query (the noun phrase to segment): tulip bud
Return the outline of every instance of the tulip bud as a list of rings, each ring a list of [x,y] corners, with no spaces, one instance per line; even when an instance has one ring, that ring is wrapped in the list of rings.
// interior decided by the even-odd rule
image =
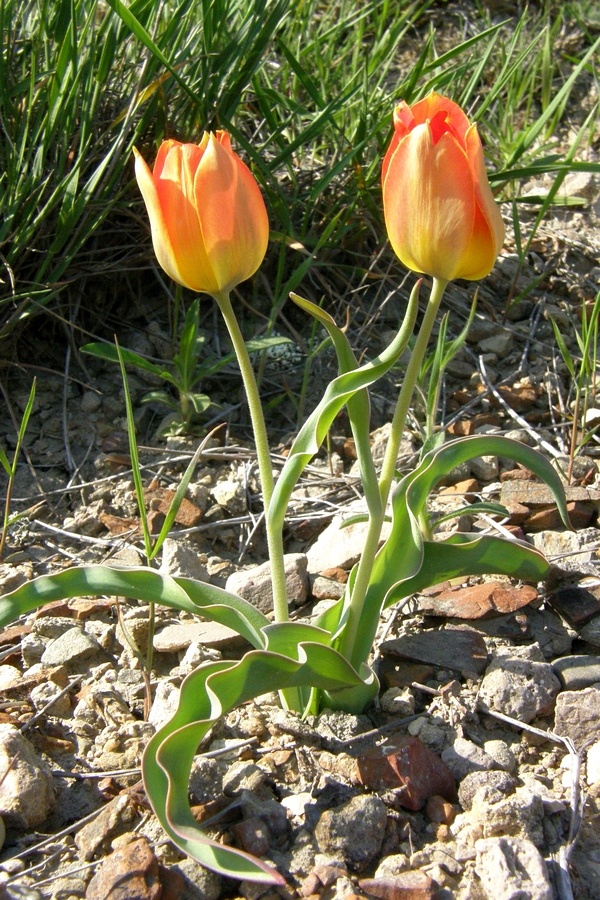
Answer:
[[[410,106],[402,101],[394,111],[394,135],[384,159],[382,173],[384,217],[391,244],[402,263],[411,269],[447,281],[457,278],[477,280],[489,274],[504,241],[504,228],[499,208],[493,197],[485,170],[482,146],[477,130],[457,104],[435,93]]]
[[[236,285],[252,276],[260,266],[267,249],[269,225],[263,198],[256,182],[248,168],[231,148],[229,134],[220,130],[217,134],[205,133],[199,145],[183,144],[173,140],[164,141],[159,149],[152,173],[138,152],[134,150],[136,177],[149,214],[154,249],[159,263],[166,273],[178,283],[194,291],[216,295],[228,293]]]

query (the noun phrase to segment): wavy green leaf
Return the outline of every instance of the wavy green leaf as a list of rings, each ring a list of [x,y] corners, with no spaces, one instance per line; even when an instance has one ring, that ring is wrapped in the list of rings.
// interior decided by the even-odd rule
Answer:
[[[100,565],[72,568],[56,574],[40,576],[0,598],[0,628],[19,616],[50,602],[85,595],[122,596],[150,603],[155,603],[207,617],[235,630],[255,647],[263,647],[266,641],[261,630],[270,622],[262,613],[245,600],[218,587],[186,578],[172,577],[147,568],[118,569]]]
[[[423,558],[421,567],[415,575],[396,584],[389,592],[385,602],[386,608],[397,602],[436,584],[461,576],[471,575],[498,574],[533,582],[541,581],[548,573],[550,565],[541,552],[525,542],[508,540],[494,535],[455,534],[442,541],[425,541],[423,545]]]
[[[369,690],[372,697],[379,686],[373,672],[365,668],[362,679],[345,659],[321,641],[326,636],[321,634],[317,643],[309,641],[293,644],[299,635],[313,635],[318,629],[293,623],[281,623],[268,631],[273,642],[293,649],[294,657],[266,650],[251,650],[240,661],[222,661],[203,665],[188,676],[182,685],[178,708],[170,721],[152,737],[144,754],[142,770],[146,790],[158,819],[175,844],[207,868],[230,877],[262,883],[283,884],[284,880],[275,870],[245,853],[210,840],[202,832],[191,812],[188,797],[189,774],[198,746],[212,725],[228,710],[262,693],[296,687],[315,687],[329,692],[331,696],[356,688]]]
[[[356,666],[368,658],[382,608],[388,605],[388,598],[397,594],[409,579],[417,579],[424,564],[424,538],[419,518],[425,514],[428,495],[439,480],[458,465],[475,457],[491,455],[506,457],[521,463],[541,478],[550,487],[565,526],[570,528],[563,485],[558,474],[545,457],[528,446],[501,436],[491,435],[479,435],[456,439],[427,454],[416,469],[399,482],[392,493],[392,525],[390,535],[378,553],[375,562],[361,620],[364,624],[351,656],[351,662]],[[521,577],[520,570],[511,574]],[[463,558],[467,561],[471,558],[466,554]],[[502,562],[498,560],[501,572]],[[507,540],[506,547],[512,546]]]

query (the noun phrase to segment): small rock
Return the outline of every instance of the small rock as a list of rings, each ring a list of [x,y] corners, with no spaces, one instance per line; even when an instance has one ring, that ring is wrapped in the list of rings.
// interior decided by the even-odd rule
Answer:
[[[361,500],[349,504],[345,507],[343,513],[335,516],[307,552],[308,571],[312,574],[318,574],[333,567],[338,567],[348,571],[357,562],[363,551],[367,527],[367,522],[357,522],[344,527],[344,522],[352,516],[366,513],[366,504]],[[390,532],[390,525],[386,523],[382,531],[382,540],[386,539]]]
[[[570,738],[578,749],[589,740],[596,740],[600,731],[600,687],[590,687],[579,691],[564,691],[559,694],[556,701],[555,717],[553,730],[559,735]]]
[[[184,888],[179,900],[218,900],[222,892],[222,879],[218,874],[206,869],[189,856],[170,868],[182,876],[184,881]]]
[[[389,741],[358,757],[357,762],[358,777],[361,783],[373,790],[394,790],[399,803],[406,808],[415,811],[422,808],[430,796],[437,794],[449,800],[454,799],[456,788],[454,779],[447,766],[438,755],[428,748],[417,737],[400,737]]]
[[[0,665],[0,690],[4,691],[19,684],[22,679],[22,674],[20,670],[14,666],[6,664],[4,665]]]
[[[511,332],[507,330],[498,330],[496,333],[479,341],[479,350],[483,353],[494,353],[499,358],[504,358],[512,350],[513,342],[513,336]]]
[[[95,638],[85,632],[79,627],[75,626],[70,628],[47,645],[41,658],[41,662],[45,665],[64,665],[72,667],[89,659],[96,655],[104,656],[101,646]]]
[[[239,515],[245,512],[247,507],[246,494],[245,490],[240,482],[233,480],[221,480],[214,485],[211,490],[213,497],[217,504],[225,509],[233,515]]]
[[[200,581],[209,581],[209,575],[206,566],[200,561],[198,551],[191,545],[179,540],[168,538],[163,542],[161,571],[174,577],[181,576]]]
[[[380,698],[381,707],[383,711],[391,715],[402,717],[411,716],[415,710],[415,699],[411,690],[407,686],[406,688],[392,687],[385,691]]]
[[[226,590],[247,600],[264,613],[272,612],[273,606],[273,594],[270,561],[248,570],[242,570],[229,576],[226,583]],[[284,560],[285,564],[286,584],[288,603],[295,605],[302,605],[308,597],[308,589],[307,558],[303,553],[285,554]]]
[[[387,819],[387,810],[382,800],[372,795],[358,795],[340,806],[323,812],[314,830],[314,835],[321,852],[336,856],[340,854],[349,867],[357,871],[364,869],[379,853],[384,839]]]
[[[417,870],[412,870],[392,876],[377,878],[359,879],[359,888],[370,897],[381,898],[385,900],[434,900],[439,894],[439,884],[423,871]]]
[[[479,697],[489,708],[506,714],[527,724],[537,717],[552,711],[556,697],[560,689],[560,683],[554,674],[550,664],[513,657],[497,657],[490,664],[482,681]]]
[[[490,771],[474,771],[465,776],[459,785],[458,794],[459,801],[464,810],[470,810],[473,804],[473,800],[478,791],[483,787],[489,788],[507,795],[514,791],[518,782],[506,772],[497,770]]]
[[[512,751],[506,742],[502,740],[490,740],[485,742],[483,748],[488,755],[493,759],[495,764],[494,768],[498,768],[507,772],[512,773],[517,769],[517,761]]]
[[[600,614],[600,589],[596,588],[592,589],[576,584],[562,586],[548,594],[547,601],[555,611],[576,627],[583,626],[592,619]]]
[[[595,648],[600,648],[600,616],[597,616],[584,625],[579,632],[579,637]]]
[[[600,741],[597,742],[588,747],[586,755],[586,778],[588,786],[600,782]]]
[[[480,747],[465,738],[459,737],[454,742],[453,746],[443,751],[441,757],[448,767],[453,776],[457,781],[461,781],[468,774],[475,771],[487,771],[495,767],[494,760]]]
[[[15,727],[9,724],[0,724],[0,814],[7,825],[22,829],[35,828],[46,819],[52,810],[55,800],[52,775],[39,757],[30,743]]]
[[[470,459],[470,470],[473,476],[481,482],[491,482],[498,478],[498,458],[494,456],[481,456]]]
[[[425,812],[430,822],[434,823],[451,824],[454,820],[456,813],[455,807],[444,798],[438,795],[432,795],[427,801],[425,808]]]
[[[68,693],[63,693],[61,688],[52,681],[48,681],[32,688],[30,694],[31,700],[37,710],[46,709],[49,716],[68,717],[71,712],[71,700]],[[54,701],[49,708],[48,705],[53,699]]]
[[[553,663],[553,670],[566,690],[579,690],[600,682],[600,656],[573,655],[560,658]]]
[[[478,632],[472,630],[447,628],[402,636],[382,643],[380,649],[383,656],[406,658],[413,661],[431,664],[435,666],[461,672],[466,677],[478,677],[485,670],[488,660],[487,650],[484,639]]]
[[[160,680],[157,685],[154,697],[148,718],[148,721],[157,731],[170,720],[176,712],[179,700],[180,692],[178,687],[166,680]]]
[[[269,849],[271,838],[269,830],[265,823],[259,817],[251,817],[233,825],[231,829],[241,848],[254,856],[261,857],[265,855]]]
[[[475,868],[487,897],[491,900],[515,900],[520,897],[529,900],[551,900],[554,896],[544,859],[533,843],[523,838],[505,837],[496,837],[479,840],[475,843],[476,859]]]
[[[83,860],[91,860],[98,852],[102,850],[105,844],[116,835],[125,831],[137,815],[135,807],[131,798],[128,794],[120,794],[107,804],[97,816],[78,831],[75,837],[75,843]]]
[[[159,864],[146,838],[137,838],[109,855],[100,865],[88,885],[84,900],[160,900],[162,889],[159,876]]]

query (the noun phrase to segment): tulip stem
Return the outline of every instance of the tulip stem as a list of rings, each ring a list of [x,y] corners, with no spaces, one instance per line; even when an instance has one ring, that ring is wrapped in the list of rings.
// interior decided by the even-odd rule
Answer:
[[[232,307],[229,292],[213,295],[223,315],[239,365],[246,393],[256,447],[257,459],[262,489],[272,583],[275,618],[277,622],[285,621],[289,618],[283,550],[283,538],[281,529],[269,527],[269,510],[274,488],[274,480],[263,410],[255,377],[248,351]]]
[[[434,277],[430,295],[423,318],[406,370],[398,398],[392,421],[390,437],[387,445],[379,481],[380,496],[385,510],[396,469],[397,459],[409,409],[418,377],[434,323],[448,282]]]
[[[395,472],[398,453],[414,389],[432,330],[446,286],[448,282],[434,278],[431,292],[399,394],[379,481],[381,505],[377,514],[370,513],[367,532],[363,546],[359,568],[354,584],[343,631],[338,649],[356,668],[364,661],[363,648],[372,646],[375,629],[379,621],[379,614],[364,621],[363,613],[369,588],[368,577],[360,579],[361,570],[370,575],[379,545],[385,510]],[[380,597],[377,601],[382,603],[384,598]]]

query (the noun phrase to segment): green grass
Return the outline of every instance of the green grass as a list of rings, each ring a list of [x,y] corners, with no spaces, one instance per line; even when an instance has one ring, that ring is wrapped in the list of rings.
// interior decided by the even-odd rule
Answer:
[[[542,4],[503,21],[474,4],[468,20],[456,7],[429,1],[409,3],[299,0],[181,0],[96,3],[92,0],[0,0],[0,121],[4,135],[0,145],[0,342],[11,342],[15,359],[24,321],[41,311],[76,321],[78,307],[88,311],[87,325],[94,329],[92,290],[110,295],[123,288],[123,274],[150,268],[152,258],[141,201],[132,179],[131,148],[136,143],[150,160],[164,136],[196,141],[205,128],[227,127],[264,188],[274,234],[262,274],[243,293],[274,318],[292,288],[339,303],[364,280],[374,257],[384,244],[379,185],[381,158],[389,139],[392,107],[401,98],[411,101],[433,89],[452,95],[479,121],[490,163],[491,180],[501,197],[518,203],[521,182],[534,174],[553,173],[557,188],[572,168],[600,169],[586,160],[585,152],[598,117],[597,106],[581,114],[581,97],[596,78],[597,27],[586,3]],[[551,196],[530,232],[517,235],[523,258]],[[565,135],[577,128],[576,151],[565,149]],[[575,38],[562,43],[558,38],[566,31]]]

